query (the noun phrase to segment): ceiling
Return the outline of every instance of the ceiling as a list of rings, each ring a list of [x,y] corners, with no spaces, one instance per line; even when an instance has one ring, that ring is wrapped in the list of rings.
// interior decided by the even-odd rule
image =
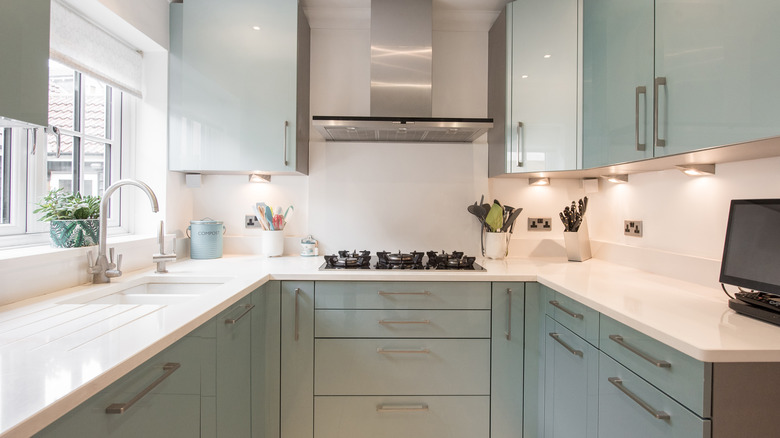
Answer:
[[[448,31],[487,31],[506,4],[510,0],[432,0],[433,6],[433,29]],[[299,0],[302,6],[312,29],[370,29],[370,18],[371,0]]]

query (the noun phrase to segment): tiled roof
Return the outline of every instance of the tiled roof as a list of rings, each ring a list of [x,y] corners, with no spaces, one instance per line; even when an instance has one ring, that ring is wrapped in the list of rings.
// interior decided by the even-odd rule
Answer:
[[[50,81],[49,104],[49,124],[64,129],[72,130],[74,114],[73,92],[65,91],[55,81]],[[105,125],[106,101],[102,96],[88,96],[86,104],[85,133],[94,136],[105,137]],[[61,154],[68,154],[73,152],[73,137],[63,135],[61,139]],[[85,154],[102,154],[104,149],[102,144],[87,142]],[[56,136],[48,136],[48,151],[52,153],[56,150]]]

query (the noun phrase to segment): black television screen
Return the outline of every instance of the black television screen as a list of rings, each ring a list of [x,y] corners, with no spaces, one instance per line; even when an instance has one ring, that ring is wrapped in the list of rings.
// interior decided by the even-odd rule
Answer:
[[[761,199],[757,200],[732,200],[729,215],[720,275],[720,282],[748,289],[780,295],[780,199]]]

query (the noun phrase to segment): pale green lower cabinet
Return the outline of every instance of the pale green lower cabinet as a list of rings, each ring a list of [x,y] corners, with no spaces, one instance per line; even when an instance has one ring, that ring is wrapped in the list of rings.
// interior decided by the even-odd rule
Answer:
[[[492,283],[492,322],[491,345],[491,414],[490,437],[496,438],[522,437],[523,423],[523,380],[524,362],[523,358],[526,287],[531,288],[534,283]]]
[[[277,281],[272,281],[265,284],[257,291],[251,295],[251,303],[256,307],[252,310],[251,329],[251,372],[252,438],[279,437],[280,399],[280,341],[281,283]]]
[[[599,438],[624,438],[628,436],[635,438],[709,438],[711,434],[711,421],[699,417],[647,382],[603,353],[601,353],[599,367]]]
[[[585,438],[596,438],[598,430],[598,370],[599,358],[598,349],[550,317],[546,317],[545,324],[546,341],[545,352],[547,369],[545,385],[545,437],[554,438],[580,437]]]
[[[87,438],[159,436],[188,438],[201,436],[201,425],[198,420],[201,415],[201,375],[204,350],[204,340],[196,336],[187,336],[135,369],[40,432],[35,437],[70,437]],[[165,374],[169,375],[148,394],[139,400],[122,414],[106,414],[106,408],[115,403],[125,403]],[[166,372],[164,366],[170,363],[180,366],[174,371]]]

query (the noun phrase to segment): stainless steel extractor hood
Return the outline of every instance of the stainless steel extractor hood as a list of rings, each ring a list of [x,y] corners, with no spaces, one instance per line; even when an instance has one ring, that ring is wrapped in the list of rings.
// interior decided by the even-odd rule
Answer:
[[[371,116],[313,116],[313,126],[327,141],[388,142],[472,142],[493,126],[492,119],[484,118],[432,118],[432,0],[371,0],[371,79],[370,100]]]

